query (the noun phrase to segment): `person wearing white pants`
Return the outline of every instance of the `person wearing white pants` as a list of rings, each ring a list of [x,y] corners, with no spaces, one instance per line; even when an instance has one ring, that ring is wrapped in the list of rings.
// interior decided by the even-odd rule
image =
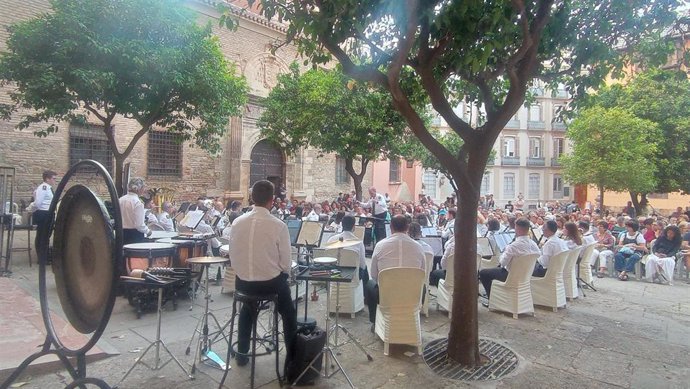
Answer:
[[[608,224],[604,221],[600,221],[597,225],[597,231],[593,236],[595,240],[595,250],[593,250],[593,254],[591,262],[591,266],[596,266],[597,258],[599,262],[597,276],[602,279],[606,274],[608,260],[614,256],[613,252],[611,249],[615,243],[615,239],[608,229]]]
[[[652,248],[652,253],[647,257],[646,268],[646,275],[649,281],[653,281],[658,277],[658,273],[662,272],[663,278],[671,285],[675,267],[675,255],[680,249],[682,239],[679,228],[673,224],[664,229],[662,234],[655,242]]]

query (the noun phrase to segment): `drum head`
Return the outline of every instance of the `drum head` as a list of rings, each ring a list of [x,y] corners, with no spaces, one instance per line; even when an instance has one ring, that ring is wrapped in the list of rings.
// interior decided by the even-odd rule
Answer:
[[[327,264],[329,265],[334,264],[337,262],[337,258],[331,257],[317,257],[319,258],[314,258],[314,263],[319,264]]]
[[[76,330],[84,334],[94,332],[104,318],[108,300],[112,290],[116,265],[113,260],[114,233],[105,206],[91,190],[82,185],[76,185],[65,192],[56,219],[54,239],[54,251],[52,267],[55,277],[57,290],[62,308],[68,320]]]

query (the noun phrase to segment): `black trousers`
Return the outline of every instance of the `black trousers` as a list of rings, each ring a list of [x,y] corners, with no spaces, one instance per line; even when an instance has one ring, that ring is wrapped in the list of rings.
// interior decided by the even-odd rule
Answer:
[[[537,277],[544,277],[546,273],[547,269],[543,267],[540,263],[536,263],[532,276]]]
[[[32,215],[32,223],[37,226],[34,244],[39,260],[45,255],[44,249],[39,248],[39,243],[44,239],[44,235],[47,231],[47,228],[50,222],[49,211],[47,210],[35,210]],[[48,244],[45,248],[49,247],[49,241]]]
[[[440,279],[445,279],[446,277],[446,270],[438,269],[436,269],[431,272],[429,276],[429,285],[438,287],[438,286]]]
[[[379,219],[374,220],[373,228],[376,240],[374,241],[378,242],[386,238],[387,234],[386,235],[385,220],[387,217],[387,212],[384,212],[373,216]]]
[[[366,286],[366,284],[369,280],[370,278],[367,267],[361,268],[360,266],[359,271],[359,277],[364,286]],[[364,290],[364,293],[366,293],[366,290]]]
[[[508,274],[508,272],[505,268],[499,267],[494,268],[484,269],[479,272],[479,278],[485,290],[488,298],[490,295],[491,285],[493,280],[506,281]]]
[[[286,347],[286,361],[292,357],[294,340],[297,330],[296,314],[295,307],[291,298],[291,292],[287,281],[289,276],[283,272],[279,276],[267,281],[245,281],[236,276],[236,290],[249,294],[268,294],[275,293],[278,297],[276,308],[281,316],[283,327],[283,336]],[[240,311],[238,325],[238,344],[237,351],[241,353],[245,354],[249,351],[252,326],[250,311],[248,306],[243,305]]]

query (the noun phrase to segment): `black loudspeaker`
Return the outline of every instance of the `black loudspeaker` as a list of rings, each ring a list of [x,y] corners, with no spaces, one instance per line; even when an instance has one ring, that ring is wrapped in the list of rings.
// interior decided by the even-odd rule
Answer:
[[[326,342],[326,332],[322,329],[317,327],[312,330],[306,329],[300,329],[297,334],[294,345],[294,355],[287,367],[287,381],[289,384],[304,385],[312,385],[316,379],[318,379],[322,368],[323,356],[322,352]],[[305,372],[300,379],[296,383],[295,380],[304,372]],[[309,364],[319,355],[309,369]]]

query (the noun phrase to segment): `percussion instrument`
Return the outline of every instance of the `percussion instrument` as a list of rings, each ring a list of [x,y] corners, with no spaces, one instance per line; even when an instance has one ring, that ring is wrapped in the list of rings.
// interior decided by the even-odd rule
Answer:
[[[176,245],[176,254],[174,262],[174,267],[189,267],[187,260],[193,257],[199,257],[205,255],[207,247],[207,243],[203,240],[183,239],[163,238],[156,241],[158,243],[166,243]]]
[[[337,263],[338,259],[334,257],[317,257],[319,258],[314,258],[314,262],[315,264],[326,265],[333,265]]]
[[[323,248],[328,249],[336,249],[350,247],[356,245],[362,241],[358,240],[339,240],[325,245],[324,244]]]
[[[134,244],[123,245],[125,262],[127,270],[127,274],[131,273],[133,269],[141,269],[145,270],[151,267],[172,267],[174,257],[176,253],[176,248],[174,244],[160,243],[134,243]]]
[[[224,257],[206,256],[201,256],[203,257],[198,257],[190,258],[186,261],[191,264],[206,265],[222,263],[230,261],[229,260],[229,259]]]
[[[159,239],[168,238],[173,238],[179,236],[179,233],[172,231],[151,231],[151,235],[147,238],[150,240],[155,241]]]

